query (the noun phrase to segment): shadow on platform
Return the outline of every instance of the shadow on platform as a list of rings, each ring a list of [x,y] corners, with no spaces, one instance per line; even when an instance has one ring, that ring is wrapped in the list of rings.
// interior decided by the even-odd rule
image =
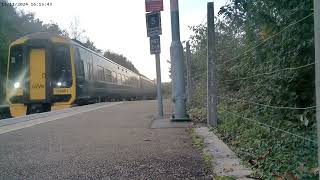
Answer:
[[[150,129],[156,129],[173,128],[188,128],[193,126],[193,123],[189,121],[184,121],[180,122],[174,121],[171,120],[170,117],[166,117],[162,119],[157,119],[153,118]]]

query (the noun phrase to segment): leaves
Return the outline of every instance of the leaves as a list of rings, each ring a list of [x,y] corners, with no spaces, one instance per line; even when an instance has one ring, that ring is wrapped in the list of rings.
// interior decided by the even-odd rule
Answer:
[[[127,59],[127,58],[120,54],[115,53],[110,51],[106,51],[105,53],[104,51],[104,57],[108,58],[121,65],[133,71],[134,72],[139,74],[139,72],[136,68],[132,63],[132,62]]]
[[[263,104],[277,106],[306,107],[315,106],[314,81],[314,66],[293,70],[281,71],[263,76],[259,76],[243,80],[231,81],[226,80],[248,77],[263,73],[277,71],[284,68],[297,67],[313,63],[314,55],[313,21],[312,16],[299,21],[312,13],[312,1],[286,0],[231,0],[229,4],[220,9],[220,18],[216,18],[216,55],[218,91],[218,96],[228,97],[230,99],[242,99]],[[269,108],[247,103],[230,101],[219,99],[219,126],[217,131],[222,139],[234,148],[236,152],[248,162],[252,163],[257,169],[258,176],[263,179],[281,178],[286,179],[317,179],[316,175],[307,170],[317,165],[316,154],[316,145],[285,133],[262,127],[258,124],[247,121],[243,118],[235,117],[222,111],[229,111],[293,133],[312,140],[316,139],[316,122],[314,109],[302,110],[293,110]],[[197,119],[204,119],[200,109],[206,109],[206,82],[207,78],[206,55],[206,25],[192,26],[194,33],[191,37],[192,55],[191,75],[194,89],[190,113]],[[297,25],[290,25],[297,22]]]

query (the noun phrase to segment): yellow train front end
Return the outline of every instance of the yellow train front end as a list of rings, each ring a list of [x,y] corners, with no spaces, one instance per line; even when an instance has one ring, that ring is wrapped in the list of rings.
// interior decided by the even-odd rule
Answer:
[[[71,107],[76,98],[76,81],[74,61],[74,50],[70,43],[69,39],[59,36],[46,33],[35,33],[21,38],[12,43],[9,48],[9,52],[7,72],[6,91],[7,100],[10,106],[10,112],[13,117],[24,116],[24,115],[61,109]]]

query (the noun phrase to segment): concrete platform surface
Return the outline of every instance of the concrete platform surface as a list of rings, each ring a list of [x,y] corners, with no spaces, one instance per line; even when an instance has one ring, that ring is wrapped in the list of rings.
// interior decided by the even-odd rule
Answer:
[[[44,122],[4,133],[0,135],[0,179],[212,179],[211,174],[211,170],[207,168],[202,159],[201,152],[193,148],[191,142],[190,138],[184,128],[169,128],[153,129],[149,127],[152,123],[152,118],[156,113],[156,101],[132,101],[105,107],[95,108],[93,110],[76,113],[50,121]],[[165,112],[170,113],[170,108],[166,101]],[[37,121],[53,117],[54,115],[48,117],[38,118]],[[18,124],[27,122],[18,122]]]

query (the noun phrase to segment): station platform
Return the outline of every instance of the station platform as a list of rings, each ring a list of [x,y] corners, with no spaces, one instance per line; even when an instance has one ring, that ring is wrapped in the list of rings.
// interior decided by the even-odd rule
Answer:
[[[190,137],[186,131],[190,124],[170,126],[170,122],[165,122],[155,118],[157,101],[129,101],[127,102],[114,102],[95,104],[17,118],[0,120],[0,179],[212,179],[211,170],[207,167],[202,158],[201,152],[192,147],[192,143]],[[164,112],[170,115],[171,109],[169,101],[164,101]]]

